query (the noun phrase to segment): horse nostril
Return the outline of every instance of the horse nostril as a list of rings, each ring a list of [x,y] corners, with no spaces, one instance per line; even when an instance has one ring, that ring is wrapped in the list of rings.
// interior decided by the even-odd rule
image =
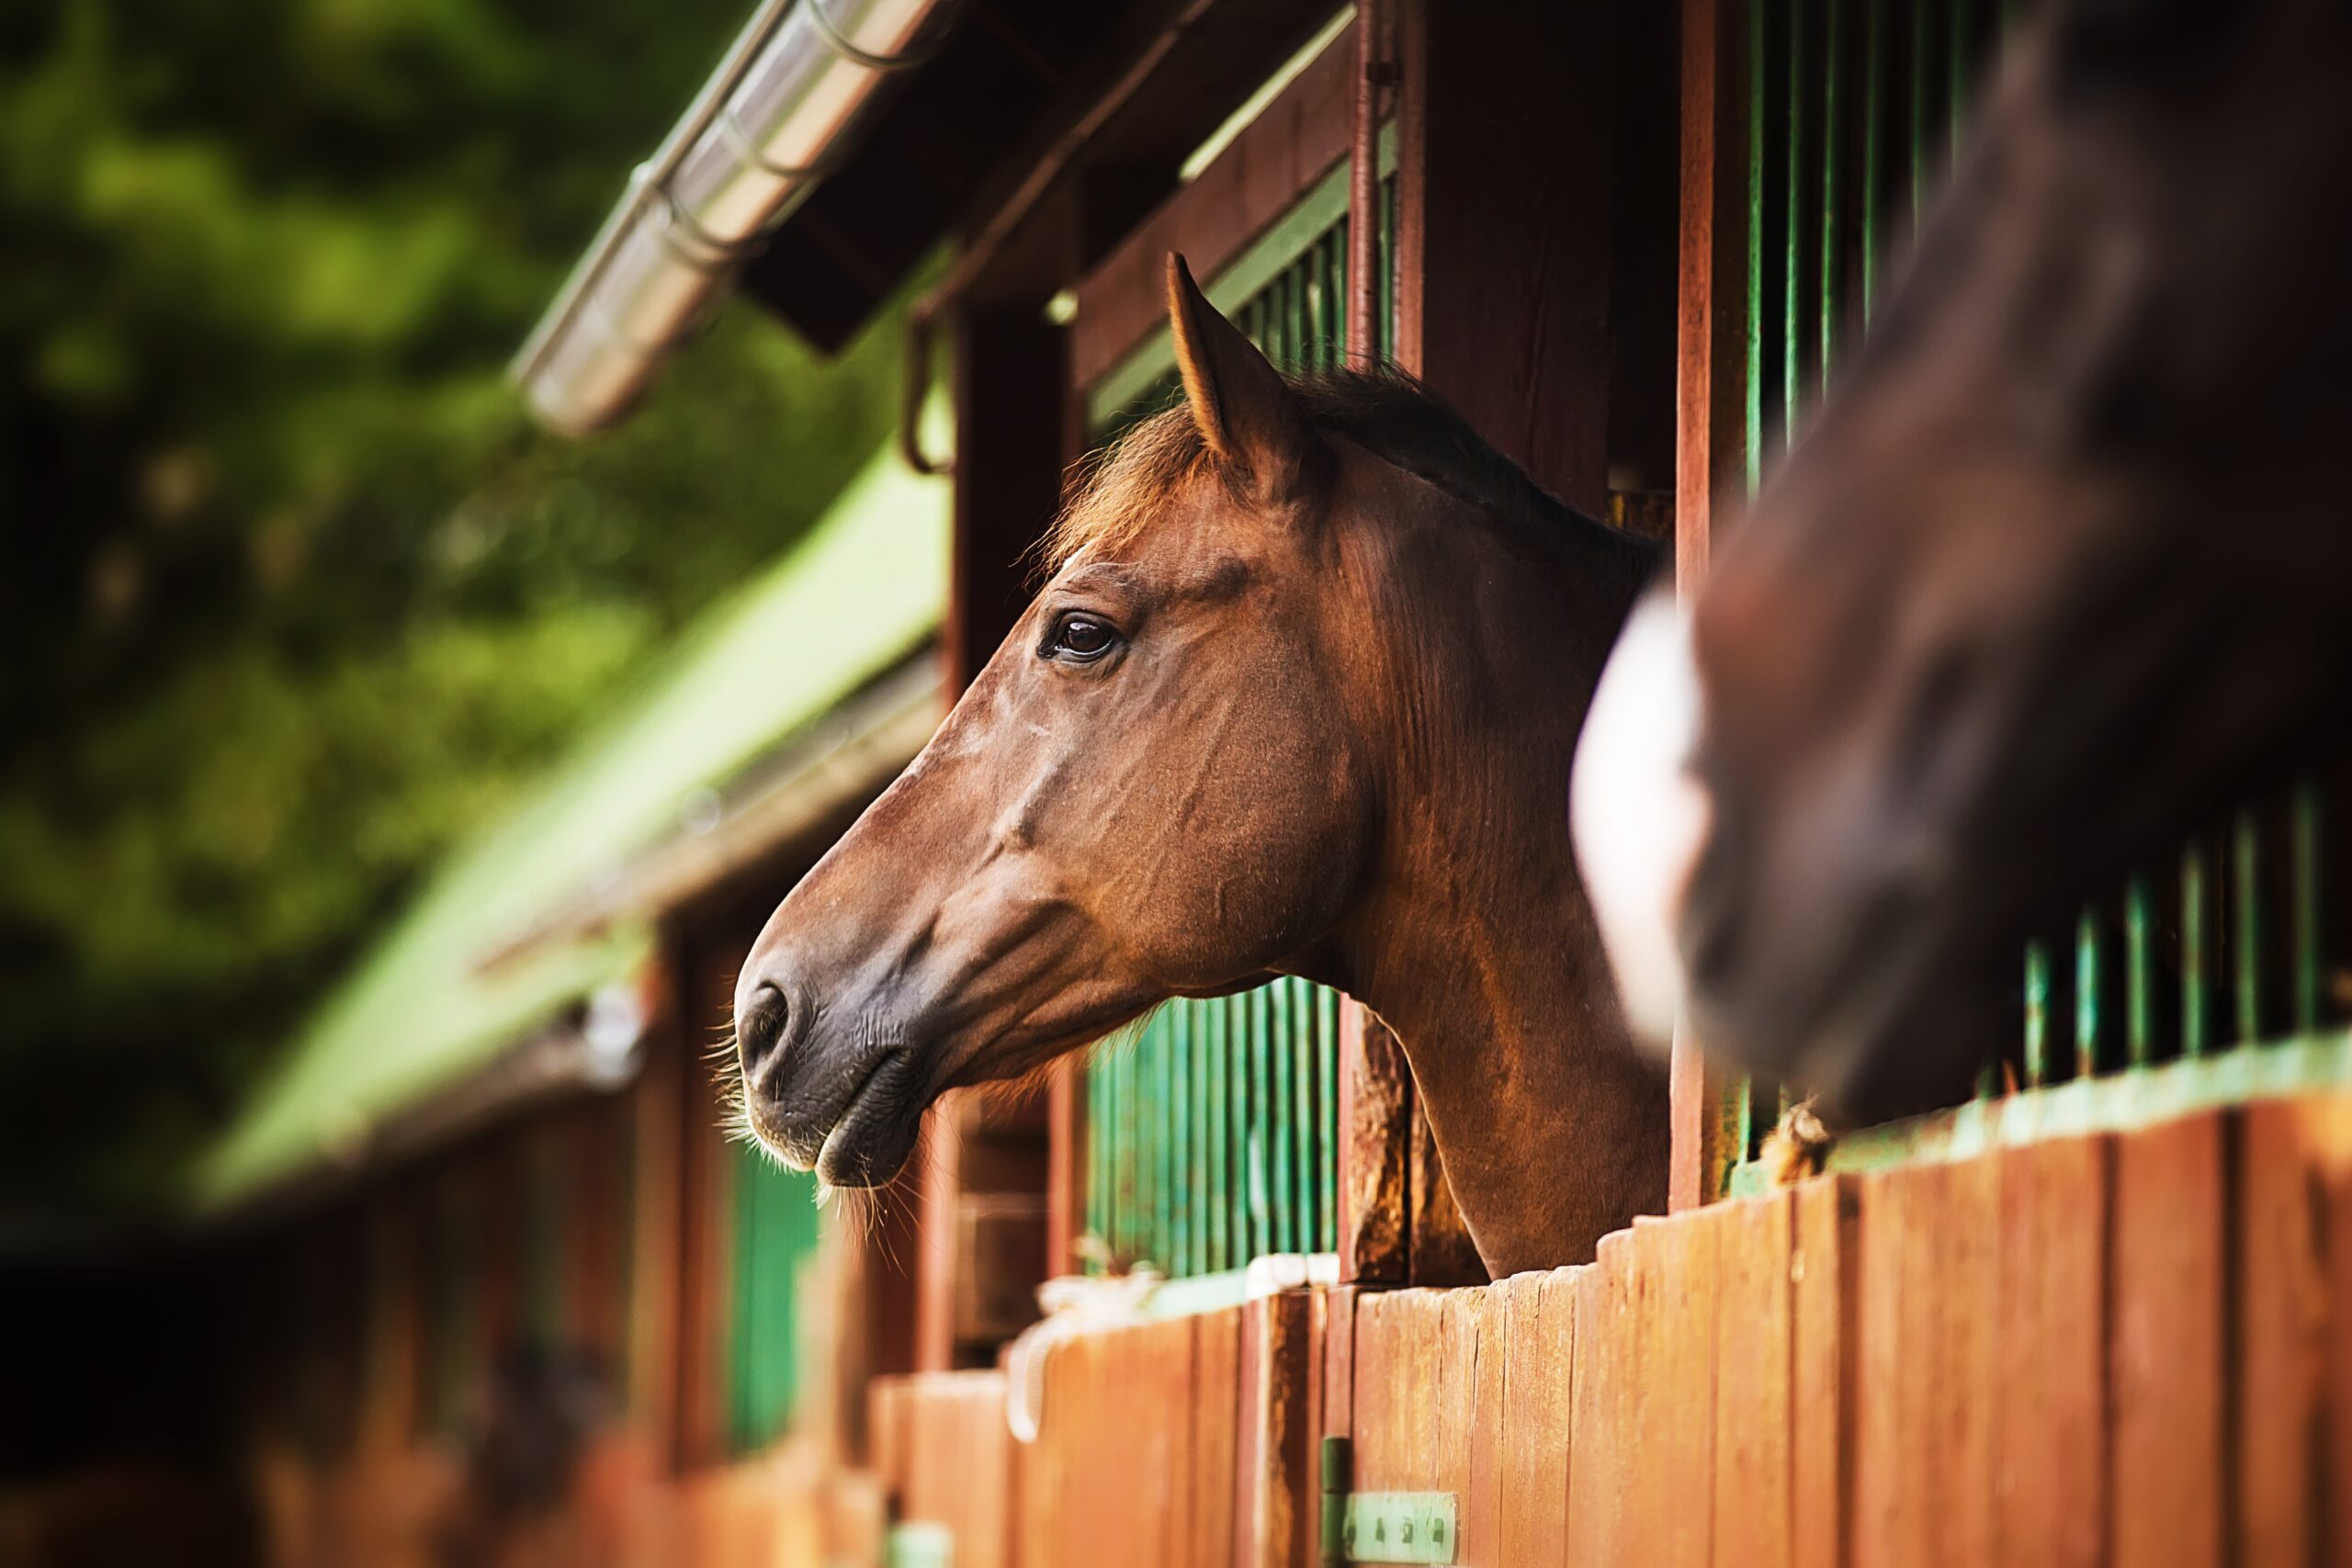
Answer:
[[[748,1071],[769,1055],[783,1039],[790,1014],[789,1004],[780,988],[772,982],[763,980],[737,1009],[736,1028],[739,1051],[743,1067]]]

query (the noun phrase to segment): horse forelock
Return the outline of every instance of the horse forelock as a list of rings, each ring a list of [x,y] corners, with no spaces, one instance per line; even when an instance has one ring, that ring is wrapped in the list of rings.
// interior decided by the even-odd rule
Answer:
[[[1487,443],[1453,408],[1402,371],[1385,368],[1369,371],[1342,370],[1284,378],[1315,429],[1351,440],[1393,466],[1491,515],[1537,526],[1573,526],[1586,521],[1534,483],[1518,465]],[[1052,576],[1080,553],[1114,550],[1135,543],[1163,515],[1166,499],[1216,463],[1186,405],[1180,403],[1143,420],[1080,465],[1072,496],[1038,543],[1033,557],[1040,579]]]

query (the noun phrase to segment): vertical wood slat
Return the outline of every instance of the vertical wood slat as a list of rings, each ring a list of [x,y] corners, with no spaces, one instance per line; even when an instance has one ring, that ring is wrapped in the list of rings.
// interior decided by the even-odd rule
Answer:
[[[1794,1349],[1792,1249],[1796,1200],[1786,1191],[1719,1206],[1712,1503],[1713,1525],[1710,1556],[1716,1568],[1791,1568],[1794,1564],[1792,1512],[1796,1490],[1792,1469]]]
[[[1851,1529],[1855,1451],[1860,1441],[1859,1291],[1860,1184],[1851,1176],[1832,1175],[1806,1184],[1792,1197],[1793,1232],[1790,1261],[1791,1385],[1790,1390],[1791,1555],[1796,1563],[1840,1568],[1853,1562]]]
[[[1648,1440],[1641,1469],[1649,1483],[1640,1492],[1646,1517],[1640,1538],[1651,1543],[1649,1560],[1663,1568],[1706,1568],[1712,1558],[1715,1516],[1697,1500],[1713,1497],[1719,1365],[1718,1306],[1720,1269],[1718,1238],[1729,1211],[1713,1206],[1672,1222],[1652,1219],[1636,1222],[1636,1241],[1647,1239],[1652,1261],[1643,1273],[1651,1289],[1644,1309],[1640,1386],[1645,1405],[1642,1428]],[[1724,1520],[1723,1529],[1747,1529],[1746,1522]]]
[[[2104,1552],[2107,1507],[2107,1263],[2112,1187],[2112,1141],[2102,1135],[2028,1145],[1999,1154],[1998,1330],[2004,1348],[2005,1386],[2019,1395],[2003,1402],[1996,1419],[1993,1546],[1999,1562],[2026,1557],[2054,1564],[2099,1562]]]
[[[2113,1395],[2113,1483],[2110,1526],[2113,1568],[2219,1568],[2223,1559],[2222,1489],[2224,1459],[2230,1113],[2211,1112],[2119,1140],[2116,1146],[2112,1274],[2114,1296],[2109,1352]]]
[[[2343,1238],[2342,1209],[2352,1196],[2344,1177],[2352,1161],[2352,1102],[2340,1099],[2324,1103],[2267,1102],[2244,1108],[2233,1220],[2236,1240],[2233,1335],[2236,1361],[2229,1421],[2236,1438],[2233,1561],[2248,1563],[2316,1563],[2332,1545],[2337,1562],[2352,1553],[2343,1495],[2330,1495],[2329,1444],[2343,1442],[2347,1410],[2329,1411],[2330,1361],[2341,1387],[2347,1326],[2344,1303],[2331,1303],[2329,1243]]]
[[[1627,1562],[1637,1544],[1627,1525],[1626,1485],[1638,1472],[1639,1455],[1632,1451],[1634,1431],[1627,1421],[1626,1327],[1629,1322],[1627,1269],[1634,1233],[1623,1231],[1601,1237],[1594,1262],[1586,1269],[1577,1287],[1573,1337],[1579,1361],[1571,1393],[1572,1455],[1568,1468],[1567,1545],[1570,1562]]]

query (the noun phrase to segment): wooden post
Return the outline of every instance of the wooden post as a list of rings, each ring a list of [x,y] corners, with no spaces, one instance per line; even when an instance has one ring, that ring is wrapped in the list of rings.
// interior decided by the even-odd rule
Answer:
[[[1525,467],[1537,482],[1589,515],[1606,515],[1614,32],[1613,6],[1511,0],[1475,6],[1396,0],[1402,82],[1398,110],[1396,356],[1400,364],[1453,403],[1490,443]]]
[[[1694,593],[1709,564],[1717,496],[1738,483],[1745,468],[1746,205],[1746,0],[1686,0],[1683,6],[1680,236],[1676,491],[1676,583],[1680,595]],[[1672,1138],[1668,1207],[1677,1211],[1713,1201],[1738,1157],[1737,1081],[1679,1027],[1672,1046],[1669,1089]]]
[[[1024,557],[1059,506],[1066,457],[1063,402],[1068,373],[1068,332],[1046,319],[1042,300],[993,305],[965,300],[955,307],[955,493],[950,599],[944,647],[953,684],[959,693],[994,652],[1029,602]]]
[[[1408,1276],[1408,1162],[1413,1122],[1412,1083],[1403,1053],[1393,1033],[1363,1005],[1349,999],[1340,1009],[1339,1094],[1340,1158],[1337,1213],[1340,1274],[1345,1282],[1403,1283]]]
[[[1086,1227],[1087,1163],[1085,1146],[1087,1088],[1082,1063],[1074,1057],[1055,1065],[1048,1090],[1048,1166],[1046,1201],[1046,1270],[1049,1277],[1080,1272],[1078,1243]]]
[[[960,1166],[965,1120],[970,1109],[959,1096],[952,1096],[934,1106],[922,1130],[923,1148],[919,1151],[921,1185],[917,1201],[918,1257],[916,1275],[914,1369],[922,1372],[953,1371],[956,1363],[955,1311],[957,1221],[962,1191]]]
[[[1607,514],[1611,376],[1610,333],[1615,39],[1614,7],[1515,0],[1475,7],[1394,0],[1394,46],[1382,42],[1387,7],[1365,29],[1367,70],[1384,70],[1392,47],[1398,82],[1396,268],[1396,359],[1454,404],[1486,437],[1553,492],[1590,515]],[[1416,1282],[1455,1283],[1484,1278],[1425,1132],[1406,1141],[1420,1156],[1407,1184],[1408,1276]],[[1380,94],[1365,91],[1358,102],[1376,113]],[[1358,157],[1373,141],[1359,127]],[[1359,175],[1357,199],[1371,186]]]

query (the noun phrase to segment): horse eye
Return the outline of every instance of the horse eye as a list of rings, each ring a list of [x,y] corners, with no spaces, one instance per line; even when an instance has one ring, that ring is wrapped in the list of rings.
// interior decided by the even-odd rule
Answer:
[[[1073,615],[1065,617],[1055,626],[1044,652],[1049,657],[1086,661],[1100,658],[1116,643],[1116,633],[1105,623],[1090,615]]]

